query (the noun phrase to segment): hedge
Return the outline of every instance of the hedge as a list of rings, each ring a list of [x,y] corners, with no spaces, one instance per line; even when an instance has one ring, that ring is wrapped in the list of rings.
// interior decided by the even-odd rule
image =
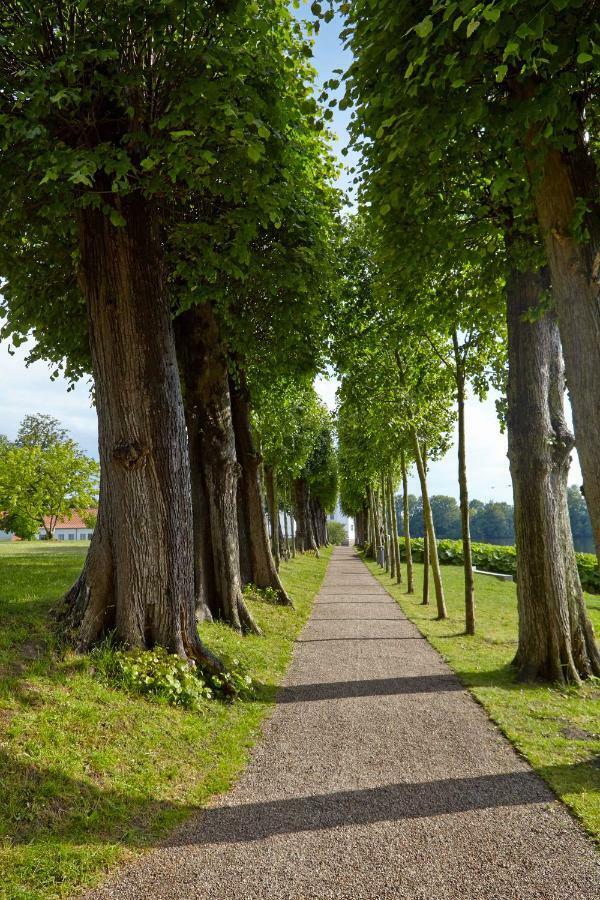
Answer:
[[[512,546],[495,545],[480,543],[472,543],[473,564],[478,568],[487,571],[516,575],[516,548]],[[595,554],[577,553],[576,556],[579,573],[583,589],[591,593],[600,594],[600,573]],[[462,542],[446,539],[438,540],[438,548],[440,563],[446,565],[463,566]],[[413,558],[418,562],[423,562],[423,538],[411,539]],[[400,546],[402,557],[404,557],[404,541],[400,538]]]

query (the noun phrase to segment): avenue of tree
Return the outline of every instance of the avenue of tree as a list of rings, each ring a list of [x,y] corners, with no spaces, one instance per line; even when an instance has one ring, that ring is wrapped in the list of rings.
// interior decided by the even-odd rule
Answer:
[[[43,359],[72,380],[91,375],[99,426],[99,514],[85,567],[63,602],[65,634],[82,651],[111,631],[129,647],[162,647],[212,669],[221,665],[201,643],[202,620],[219,618],[242,632],[258,632],[242,593],[250,582],[289,605],[278,571],[280,559],[327,544],[327,517],[340,493],[343,509],[355,518],[357,540],[400,581],[403,577],[397,534],[405,534],[407,591],[413,591],[407,470],[415,466],[420,484],[426,558],[423,603],[432,595],[440,619],[447,611],[427,474],[429,463],[446,453],[457,420],[459,510],[464,556],[466,634],[476,632],[465,419],[467,391],[482,399],[493,385],[506,399],[498,411],[508,432],[518,564],[519,644],[515,665],[520,678],[577,682],[600,671],[600,657],[579,585],[567,504],[568,465],[576,440],[596,547],[600,546],[600,308],[598,294],[600,211],[595,159],[600,42],[591,4],[575,0],[497,0],[480,3],[352,0],[338,3],[354,62],[318,95],[310,50],[311,32],[333,17],[333,4],[312,3],[313,22],[299,23],[286,0],[6,0],[0,21],[0,271],[4,336],[15,344],[32,339],[31,360]],[[357,152],[358,208],[344,215],[328,126],[341,87],[343,107],[352,107],[351,144]],[[336,423],[314,393],[314,376],[333,365],[341,380]],[[572,437],[564,413],[565,371],[575,418]],[[402,510],[394,500],[402,484]]]

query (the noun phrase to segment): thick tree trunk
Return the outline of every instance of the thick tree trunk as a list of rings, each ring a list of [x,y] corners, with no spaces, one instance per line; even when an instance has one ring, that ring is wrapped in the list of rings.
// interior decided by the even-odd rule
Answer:
[[[270,522],[271,526],[271,547],[276,570],[279,571],[280,563],[279,523],[277,493],[276,476],[273,466],[265,466],[265,479]]]
[[[221,345],[218,325],[210,304],[206,303],[188,310],[176,322],[178,356],[184,381],[188,430],[196,428],[199,447],[199,458],[202,474],[202,496],[197,499],[195,512],[203,518],[203,531],[210,533],[210,553],[204,556],[204,564],[211,568],[212,591],[207,592],[206,600],[213,617],[226,622],[239,631],[260,633],[244,601],[241,586],[237,510],[237,487],[240,471],[237,461],[231,409],[227,361]],[[203,560],[198,558],[197,565],[202,566]]]
[[[567,482],[573,439],[566,424],[563,405],[564,375],[558,328],[553,317],[548,314],[533,322],[523,319],[539,306],[544,285],[541,273],[515,271],[510,277],[507,294],[508,345],[509,349],[508,420],[509,456],[513,485],[517,558],[517,590],[519,613],[519,644],[515,662],[521,679],[528,680],[539,678],[554,682],[579,682],[581,678],[600,673],[600,655],[586,610],[578,575],[567,506]]]
[[[474,579],[471,542],[468,487],[467,476],[466,455],[465,412],[466,391],[464,370],[461,364],[458,336],[454,331],[453,339],[455,358],[455,373],[457,388],[458,426],[458,472],[463,555],[465,610],[465,628],[466,634],[471,635],[475,634],[475,610]]]
[[[404,449],[401,453],[402,482],[403,494],[403,519],[406,563],[407,571],[407,593],[410,594],[414,593],[414,575],[410,531],[410,519],[408,491],[407,469]]]
[[[425,465],[416,429],[411,426],[411,434],[413,447],[422,493],[424,521],[428,539],[429,552],[436,596],[438,619],[445,619],[447,615],[442,581],[432,512],[427,485]]]
[[[209,506],[204,478],[200,437],[196,415],[191,404],[185,403],[191,475],[195,587],[195,604],[197,621],[212,621],[213,617],[208,600],[217,596],[213,558]]]
[[[240,489],[238,511],[241,516],[240,536],[245,543],[243,557],[250,560],[251,582],[260,588],[274,588],[282,604],[292,605],[292,601],[287,594],[277,572],[269,544],[266,522],[263,508],[260,475],[260,457],[256,450],[250,424],[249,399],[243,373],[239,371],[239,383],[230,382],[231,402],[237,457],[241,467]]]
[[[91,208],[81,212],[79,232],[80,282],[87,306],[92,361],[98,413],[102,495],[98,524],[83,575],[67,596],[69,623],[79,647],[87,647],[100,637],[108,622],[113,623],[118,638],[130,646],[150,647],[156,644],[218,670],[221,665],[201,644],[196,627],[191,486],[185,422],[158,226],[150,205],[136,194],[121,201],[120,210],[127,227],[116,229],[102,213]]]
[[[578,454],[582,469],[585,495],[593,528],[597,554],[600,554],[600,314],[600,235],[599,184],[594,165],[586,148],[581,144],[569,154],[552,149],[546,153],[542,173],[537,170],[534,155],[531,166],[538,220],[545,243],[561,337]],[[588,214],[585,219],[586,238],[579,242],[573,231],[581,199],[588,205]]]

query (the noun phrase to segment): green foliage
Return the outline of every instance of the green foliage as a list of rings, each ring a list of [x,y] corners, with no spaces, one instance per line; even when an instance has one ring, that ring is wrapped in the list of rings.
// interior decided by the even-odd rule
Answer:
[[[192,709],[200,709],[203,701],[215,698],[237,698],[250,699],[254,696],[251,677],[240,666],[239,660],[233,659],[224,672],[217,676],[201,670],[186,660],[159,647],[149,650],[121,650],[105,645],[92,652],[92,660],[100,675],[110,684],[136,693],[160,698],[172,705]]]
[[[327,535],[329,543],[333,545],[341,545],[348,540],[347,528],[341,523],[334,520],[327,520]]]
[[[49,442],[46,447],[25,443],[21,446],[8,446],[0,450],[0,507],[6,514],[8,522],[21,537],[31,537],[43,526],[51,536],[59,518],[68,514],[72,509],[90,507],[96,500],[99,467],[96,461],[84,455],[77,445],[70,439],[59,442]],[[45,517],[49,520],[49,525],[44,522]]]
[[[481,570],[504,574],[516,575],[516,548],[512,546],[494,545],[474,542],[472,546],[473,564]],[[595,554],[577,553],[576,558],[581,582],[584,590],[590,593],[600,594],[600,572]],[[441,564],[453,566],[463,566],[463,550],[461,541],[446,540],[438,540],[438,556]],[[423,538],[413,538],[411,542],[413,557],[418,562],[423,562]],[[404,558],[404,548],[401,541],[399,550]]]

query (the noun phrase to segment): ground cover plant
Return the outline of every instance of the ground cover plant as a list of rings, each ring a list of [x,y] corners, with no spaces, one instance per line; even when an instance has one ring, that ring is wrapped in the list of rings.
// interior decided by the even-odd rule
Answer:
[[[398,602],[404,612],[439,652],[508,738],[576,815],[596,841],[600,842],[600,681],[592,678],[581,687],[555,686],[538,683],[517,683],[511,663],[517,649],[517,618],[516,585],[476,575],[476,600],[479,626],[477,634],[469,637],[464,632],[463,606],[464,582],[462,569],[449,568],[443,572],[448,619],[437,621],[435,605],[421,605],[423,565],[414,565],[416,594],[407,596],[404,585],[396,585],[373,561],[365,560],[367,566]],[[600,627],[600,603],[597,597],[586,595],[588,611],[597,631]]]
[[[255,591],[245,597],[264,635],[243,637],[221,622],[202,626],[207,646],[223,659],[234,661],[253,680],[254,698],[229,702],[198,697],[193,709],[172,705],[162,697],[145,697],[121,683],[110,683],[97,657],[59,652],[47,628],[49,610],[82,566],[85,545],[0,544],[1,597],[0,602],[0,800],[0,895],[14,900],[65,897],[80,885],[93,883],[111,867],[152,842],[214,794],[229,787],[246,760],[272,702],[276,685],[288,663],[296,634],[307,617],[331,553],[323,548],[319,559],[309,554],[281,564],[282,581],[294,600],[294,609],[261,599]]]

